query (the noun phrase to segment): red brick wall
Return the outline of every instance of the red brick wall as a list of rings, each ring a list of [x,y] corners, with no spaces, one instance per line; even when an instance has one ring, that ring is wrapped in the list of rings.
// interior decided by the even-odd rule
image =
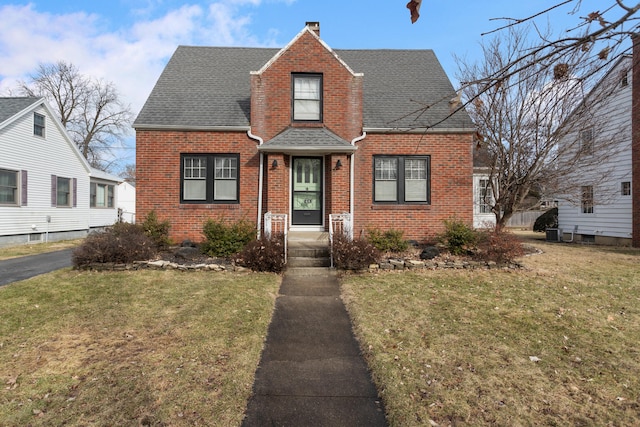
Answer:
[[[195,241],[203,241],[202,228],[208,218],[234,221],[245,219],[256,223],[257,217],[259,156],[256,147],[256,141],[249,139],[245,132],[191,132],[138,130],[136,138],[137,143],[136,156],[136,217],[141,223],[151,210],[155,210],[160,220],[169,220],[171,224],[170,237],[177,244],[186,238]],[[181,153],[238,153],[240,157],[240,204],[180,204],[180,157]]]
[[[640,247],[640,35],[633,36],[633,45],[632,92],[632,245],[635,247]]]
[[[355,198],[354,237],[366,236],[366,231],[371,228],[404,230],[406,238],[421,242],[431,240],[443,230],[443,221],[454,216],[472,225],[473,215],[472,174],[473,170],[472,157],[472,136],[468,134],[368,134],[364,140],[358,143],[358,149],[355,155]],[[373,203],[373,156],[382,154],[393,155],[430,155],[430,170],[431,200],[429,205],[382,205]]]
[[[306,31],[297,41],[260,75],[251,75],[252,94],[251,99],[251,121],[252,133],[263,138],[266,142],[290,126],[324,126],[349,142],[362,133],[362,77],[353,75],[334,55],[323,46],[319,40]],[[323,77],[323,123],[292,123],[291,73],[321,73]]]

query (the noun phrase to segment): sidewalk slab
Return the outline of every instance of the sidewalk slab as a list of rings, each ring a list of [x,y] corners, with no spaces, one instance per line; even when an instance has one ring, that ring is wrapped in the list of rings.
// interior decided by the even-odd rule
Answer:
[[[293,268],[285,272],[256,377],[252,396],[248,404],[243,423],[243,427],[272,426],[387,426],[384,409],[354,335],[348,314],[340,297],[339,284],[334,271],[327,268]]]

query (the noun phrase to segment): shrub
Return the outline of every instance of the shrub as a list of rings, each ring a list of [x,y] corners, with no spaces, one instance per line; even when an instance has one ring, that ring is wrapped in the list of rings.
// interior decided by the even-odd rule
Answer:
[[[146,235],[142,227],[138,225],[127,223],[116,223],[110,228],[103,232],[94,233],[89,235],[80,246],[75,249],[72,254],[72,262],[75,267],[79,268],[88,266],[94,263],[129,263],[134,261],[147,260],[153,258],[156,253],[156,247],[152,239]]]
[[[402,252],[406,251],[409,245],[407,241],[403,238],[404,232],[400,230],[390,229],[383,232],[377,229],[372,229],[367,231],[367,241],[368,241],[377,248],[376,249],[382,252]]]
[[[236,262],[240,265],[247,267],[254,271],[279,273],[283,271],[286,265],[284,253],[284,234],[278,234],[268,238],[264,237],[258,240],[254,240],[248,243],[239,253]]]
[[[493,261],[500,264],[513,262],[515,258],[522,256],[524,253],[524,249],[520,240],[514,234],[504,231],[499,231],[494,229],[482,231],[479,235],[478,251],[477,256],[486,261]]]
[[[477,232],[462,221],[456,218],[453,218],[448,220],[444,220],[445,230],[440,236],[441,243],[447,248],[449,252],[455,255],[460,255],[464,254],[470,250],[472,246],[476,243],[478,236]]]
[[[239,252],[250,242],[255,239],[256,233],[256,229],[254,224],[245,220],[241,220],[231,224],[226,224],[220,220],[208,219],[203,228],[203,233],[206,239],[201,246],[201,250],[206,254],[213,257],[228,257]]]
[[[339,233],[333,236],[333,253],[334,265],[337,269],[348,270],[360,270],[368,268],[370,264],[377,262],[381,254],[374,245],[365,240],[359,239],[350,240],[344,235]]]
[[[163,249],[169,246],[171,243],[168,236],[169,235],[170,223],[168,220],[162,221],[162,222],[158,220],[156,212],[153,210],[148,213],[141,225],[146,235],[150,237],[157,247],[159,249]]]
[[[541,232],[545,232],[547,228],[558,228],[558,208],[556,207],[548,210],[537,218],[533,226],[533,231]]]

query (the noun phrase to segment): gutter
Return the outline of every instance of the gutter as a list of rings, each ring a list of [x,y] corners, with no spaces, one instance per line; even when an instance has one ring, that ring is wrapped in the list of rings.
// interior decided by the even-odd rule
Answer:
[[[261,228],[262,224],[261,217],[263,194],[263,181],[264,159],[264,153],[260,150],[259,171],[259,189],[258,194],[257,217],[257,237],[260,238],[261,234]],[[247,132],[248,137],[258,141],[260,146],[264,143],[263,139],[260,137],[251,133],[251,128]]]
[[[350,196],[349,207],[351,215],[351,228],[352,226],[351,234],[353,237],[354,230],[353,229],[355,221],[354,220],[354,207],[355,199],[354,194],[355,180],[354,176],[355,170],[355,164],[354,160],[355,148],[350,154],[350,192]],[[362,135],[355,138],[350,143],[355,147],[356,143],[362,140],[366,137],[367,133],[363,129]]]

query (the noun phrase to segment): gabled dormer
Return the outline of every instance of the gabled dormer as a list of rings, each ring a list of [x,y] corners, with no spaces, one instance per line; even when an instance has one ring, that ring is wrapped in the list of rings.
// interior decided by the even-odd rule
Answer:
[[[362,89],[363,74],[354,72],[319,36],[319,22],[307,23],[301,32],[297,34],[289,44],[279,51],[257,71],[251,72],[251,132],[267,141],[290,127],[326,128],[342,138],[351,140],[361,134],[362,126]]]

